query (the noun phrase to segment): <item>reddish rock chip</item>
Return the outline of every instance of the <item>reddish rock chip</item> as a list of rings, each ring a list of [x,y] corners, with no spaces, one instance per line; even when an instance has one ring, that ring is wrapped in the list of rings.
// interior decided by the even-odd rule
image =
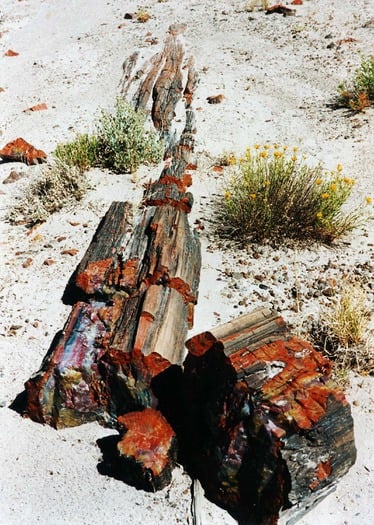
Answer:
[[[13,50],[10,49],[8,50],[4,53],[4,56],[11,57],[18,56],[19,54],[19,53]]]
[[[30,107],[22,111],[26,113],[39,111],[43,110],[47,110],[48,108],[47,104],[46,103],[42,103]]]
[[[78,254],[79,252],[79,250],[77,249],[66,249],[61,252],[62,255],[67,255],[74,256]]]
[[[223,94],[220,94],[216,95],[207,97],[207,100],[209,104],[217,104],[223,102],[224,98],[225,98]]]
[[[6,161],[23,162],[29,165],[33,165],[45,162],[47,157],[45,152],[37,149],[22,138],[18,138],[13,141],[6,144],[0,151],[0,158]]]

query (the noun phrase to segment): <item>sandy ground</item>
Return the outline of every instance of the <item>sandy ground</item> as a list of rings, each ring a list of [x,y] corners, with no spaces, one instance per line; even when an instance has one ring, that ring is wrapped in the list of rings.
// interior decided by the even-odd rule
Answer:
[[[307,291],[322,277],[342,278],[343,274],[356,273],[369,287],[373,266],[373,223],[348,237],[337,249],[322,247],[295,252],[287,248],[259,250],[255,259],[250,252],[222,248],[214,239],[210,222],[209,198],[221,181],[210,169],[216,156],[225,151],[241,152],[249,144],[271,142],[299,146],[312,162],[322,162],[329,170],[342,163],[348,176],[357,178],[354,199],[358,202],[373,191],[374,139],[372,109],[358,116],[329,108],[336,86],[350,75],[359,64],[359,52],[373,54],[374,34],[373,1],[305,0],[292,18],[245,11],[245,0],[226,1],[182,2],[177,0],[136,2],[108,0],[71,0],[67,3],[56,0],[2,0],[0,10],[0,137],[1,146],[20,136],[50,154],[58,143],[73,138],[75,132],[91,131],[99,107],[112,108],[118,89],[124,59],[137,48],[146,57],[158,49],[171,22],[186,22],[186,45],[196,59],[201,79],[194,102],[197,116],[197,156],[200,166],[192,186],[195,202],[191,220],[199,219],[207,227],[201,233],[203,264],[201,284],[193,334],[263,304],[279,309],[294,326],[317,313],[324,299],[309,300],[306,291],[302,311],[295,314],[289,292],[297,273]],[[38,369],[55,333],[62,327],[70,309],[60,302],[66,282],[86,249],[98,223],[113,199],[139,201],[142,181],[159,176],[160,168],[141,169],[135,179],[93,170],[90,175],[92,187],[82,204],[55,215],[29,235],[24,226],[11,226],[2,219],[28,183],[38,175],[39,168],[17,164],[0,164],[0,180],[4,180],[14,168],[26,175],[14,184],[2,185],[0,193],[1,297],[0,343],[0,523],[6,525],[69,525],[179,523],[190,523],[190,481],[180,468],[176,469],[171,487],[155,494],[143,493],[96,472],[101,455],[96,440],[112,432],[95,424],[59,431],[30,422],[8,408],[10,403],[22,389],[24,381]],[[347,396],[352,404],[358,457],[355,465],[339,484],[336,491],[300,521],[300,525],[373,525],[374,517],[373,378],[353,376]],[[227,513],[205,501],[206,524],[234,524]],[[268,279],[286,268],[282,278],[271,282],[272,296],[264,295],[256,286],[255,275],[262,273]],[[145,24],[124,20],[124,14],[144,7],[153,17]],[[226,100],[220,105],[207,105],[206,96],[223,93]],[[26,108],[44,102],[49,106],[46,111],[23,113]],[[76,256],[62,255],[63,249],[79,248]],[[20,54],[11,58],[3,55],[9,48]],[[42,264],[48,257],[55,262],[50,266]]]

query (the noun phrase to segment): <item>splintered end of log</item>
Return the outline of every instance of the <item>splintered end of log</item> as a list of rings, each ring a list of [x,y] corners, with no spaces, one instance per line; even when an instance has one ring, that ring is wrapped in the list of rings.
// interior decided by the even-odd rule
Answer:
[[[229,356],[232,352],[244,347],[253,349],[258,345],[278,339],[278,340],[288,336],[288,331],[286,323],[282,317],[266,308],[261,308],[230,321],[211,330],[195,336],[186,342],[186,346],[192,356],[201,356],[211,348],[219,343],[224,350],[225,355]]]
[[[176,462],[176,435],[164,416],[157,410],[148,408],[143,411],[130,412],[118,418],[118,425],[123,436],[117,445],[119,455],[124,467],[132,477],[133,485],[148,491],[155,491],[163,488],[171,482],[171,474]]]

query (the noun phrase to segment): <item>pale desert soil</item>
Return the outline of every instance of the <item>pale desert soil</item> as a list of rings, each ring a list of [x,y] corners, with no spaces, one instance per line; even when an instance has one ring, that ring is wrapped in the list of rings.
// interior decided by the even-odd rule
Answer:
[[[57,0],[2,0],[0,10],[0,98],[0,146],[20,136],[50,154],[58,142],[70,140],[75,132],[91,131],[98,107],[111,108],[117,95],[124,59],[137,48],[145,58],[156,51],[159,45],[148,41],[157,38],[160,46],[171,22],[187,22],[186,48],[195,56],[201,79],[194,102],[197,116],[196,150],[199,167],[192,189],[195,199],[191,222],[198,219],[206,226],[202,232],[203,268],[194,332],[200,331],[264,303],[280,310],[296,329],[316,316],[328,298],[315,292],[316,283],[355,274],[363,281],[372,301],[373,223],[347,237],[339,247],[279,248],[276,252],[269,247],[247,251],[222,246],[213,235],[209,201],[221,182],[210,168],[223,151],[241,152],[248,144],[270,142],[299,146],[311,162],[322,162],[329,170],[342,162],[346,174],[357,179],[354,202],[373,192],[374,139],[372,109],[358,116],[329,107],[337,85],[351,75],[360,62],[359,52],[374,53],[374,1],[305,0],[293,18],[244,11],[245,0],[226,1],[156,2]],[[96,472],[101,453],[95,441],[111,432],[95,424],[57,432],[24,419],[8,408],[28,377],[38,369],[55,333],[62,327],[70,309],[61,303],[62,293],[70,275],[86,249],[98,223],[113,199],[139,202],[144,181],[159,174],[160,168],[142,168],[135,179],[94,170],[89,176],[93,187],[81,204],[55,215],[29,234],[24,226],[11,226],[4,221],[7,211],[40,168],[16,164],[0,164],[0,181],[5,179],[13,167],[26,176],[14,184],[2,185],[0,197],[1,232],[0,409],[0,523],[6,525],[33,524],[64,525],[189,523],[190,479],[178,468],[170,487],[153,495],[141,492]],[[354,414],[358,461],[330,496],[300,521],[300,525],[370,525],[374,523],[373,379],[351,375],[352,386],[347,393]],[[206,524],[233,524],[233,520],[225,512],[206,501]],[[145,24],[124,20],[124,14],[141,8],[147,9],[153,17]],[[301,283],[302,310],[296,314],[291,291],[296,279]],[[207,105],[206,96],[223,93],[226,100],[220,105]],[[45,101],[48,110],[27,114],[22,110]],[[62,255],[63,249],[78,248],[76,256]],[[9,48],[20,53],[15,57],[3,56]],[[355,41],[339,45],[339,41],[350,37]],[[55,262],[50,266],[42,264],[48,257]],[[32,259],[30,266],[22,267],[27,259]]]

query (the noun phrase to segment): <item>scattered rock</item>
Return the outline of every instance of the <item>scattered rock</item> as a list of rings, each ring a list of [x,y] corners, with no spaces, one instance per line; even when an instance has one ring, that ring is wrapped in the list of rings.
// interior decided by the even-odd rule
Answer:
[[[49,258],[47,258],[47,259],[43,261],[43,265],[48,266],[55,264],[55,261],[53,259]]]
[[[74,256],[78,254],[79,252],[79,250],[77,249],[66,249],[61,252],[62,255],[67,255]]]
[[[33,259],[31,258],[27,258],[26,261],[23,262],[22,265],[23,268],[27,268],[33,263]]]
[[[19,54],[19,53],[11,49],[8,49],[4,54],[4,56],[11,57],[18,56]]]
[[[15,182],[25,176],[25,173],[14,170],[11,170],[10,174],[4,179],[2,183],[5,184],[10,184]]]
[[[217,94],[219,95],[215,95],[207,97],[207,102],[210,104],[215,104],[222,103],[225,97],[223,94]]]
[[[284,15],[282,16],[292,16],[296,14],[296,10],[287,7],[281,4],[277,4],[268,8],[265,13],[266,15],[275,13],[282,14]]]
[[[29,113],[48,109],[48,107],[46,103],[42,103],[35,105],[23,110],[24,113]]]
[[[45,162],[47,157],[45,152],[37,149],[22,138],[18,138],[13,141],[6,144],[0,151],[0,158],[5,161],[23,162],[29,165],[33,165]]]

